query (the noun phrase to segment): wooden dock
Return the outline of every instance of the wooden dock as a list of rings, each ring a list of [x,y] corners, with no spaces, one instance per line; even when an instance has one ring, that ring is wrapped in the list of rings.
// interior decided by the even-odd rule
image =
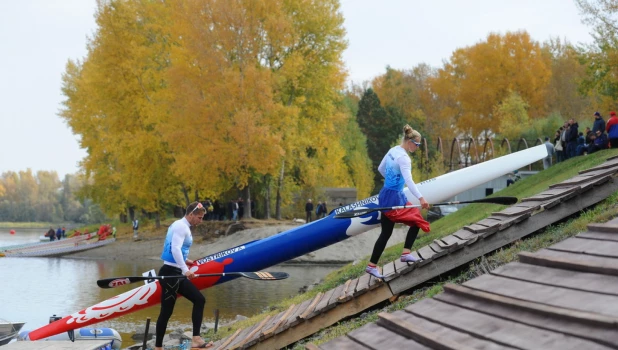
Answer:
[[[314,299],[303,302],[266,319],[259,323],[238,331],[232,335],[215,343],[215,349],[280,349],[308,336],[345,318],[357,314],[375,305],[455,268],[522,238],[536,231],[561,220],[603,200],[618,190],[618,182],[615,178],[618,171],[618,156],[610,158],[603,164],[581,172],[576,176],[560,183],[553,185],[548,189],[499,212],[492,213],[490,217],[469,225],[414,252],[422,261],[409,265],[396,260],[381,267],[386,281],[380,281],[366,274],[318,295]]]
[[[18,341],[2,346],[2,350],[98,350],[103,349],[111,343],[111,340],[82,340],[73,342],[66,340],[68,341]]]
[[[311,350],[370,349],[594,349],[618,349],[618,218],[607,223],[589,225],[588,230],[535,253],[523,252],[519,254],[520,262],[510,263],[491,272],[460,285],[445,285],[445,292],[432,298],[415,303],[403,310],[392,313],[380,313],[377,323],[369,324],[346,335],[319,346],[310,344],[306,348]]]

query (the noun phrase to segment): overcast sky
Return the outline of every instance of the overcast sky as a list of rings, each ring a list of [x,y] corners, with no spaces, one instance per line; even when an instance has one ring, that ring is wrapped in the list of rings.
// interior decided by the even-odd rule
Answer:
[[[77,172],[79,162],[86,154],[64,121],[57,116],[61,101],[61,77],[68,59],[77,59],[86,56],[86,40],[96,29],[94,18],[95,0],[30,0],[4,1],[0,3],[0,133],[2,142],[0,148],[0,173],[10,170],[56,170],[61,178],[66,174]],[[349,71],[349,81],[360,83],[383,73],[387,65],[399,69],[411,68],[422,62],[438,68],[458,48],[469,46],[484,40],[490,32],[504,33],[508,31],[526,30],[534,40],[543,42],[551,37],[565,38],[574,43],[591,43],[590,29],[582,23],[573,0],[381,0],[342,0],[342,7],[349,46],[343,57]]]

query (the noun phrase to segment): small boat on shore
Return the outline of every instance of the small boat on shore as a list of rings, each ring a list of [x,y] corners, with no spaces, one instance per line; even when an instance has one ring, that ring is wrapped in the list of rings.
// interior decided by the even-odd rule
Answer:
[[[18,336],[19,332],[25,323],[23,322],[10,322],[0,319],[0,346],[3,345],[8,344],[10,341]]]
[[[73,333],[67,332],[56,335],[46,338],[38,340],[36,341],[67,341],[72,340],[76,342],[88,340],[112,340],[111,349],[116,350],[121,349],[122,339],[118,332],[111,328],[81,328],[73,331]],[[30,331],[26,330],[19,333],[18,341],[31,341],[28,336]]]
[[[96,236],[85,235],[68,239],[39,244],[22,248],[10,249],[0,253],[0,256],[11,257],[49,257],[60,256],[104,246],[115,242],[115,238],[106,238],[102,240],[100,236]]]

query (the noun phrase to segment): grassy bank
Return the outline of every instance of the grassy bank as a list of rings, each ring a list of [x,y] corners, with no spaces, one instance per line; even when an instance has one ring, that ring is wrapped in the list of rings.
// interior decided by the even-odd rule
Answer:
[[[488,258],[471,265],[470,269],[451,281],[463,281],[475,276],[474,271],[483,271],[495,266],[513,261],[521,250],[533,251],[542,248],[545,244],[550,245],[561,239],[584,229],[589,220],[596,221],[604,221],[598,218],[609,217],[614,214],[613,209],[601,210],[605,207],[610,207],[617,200],[614,194],[612,203],[608,199],[576,220],[568,223],[572,228],[562,225],[547,228],[543,234],[534,236],[528,240],[520,241],[507,248],[502,249]],[[535,175],[520,181],[496,194],[500,196],[515,196],[521,198],[529,197],[545,190],[551,185],[576,176],[578,171],[590,168],[605,162],[608,157],[618,155],[617,150],[607,150],[590,155],[578,157],[556,165]],[[282,301],[270,307],[264,312],[222,330],[212,338],[219,339],[231,334],[239,328],[243,328],[258,322],[267,316],[277,314],[292,305],[314,297],[319,292],[324,292],[363,274],[369,257],[367,256],[354,265],[349,264],[325,277],[324,281],[309,292]],[[433,223],[431,233],[421,234],[415,243],[413,249],[417,249],[456,231],[462,227],[486,218],[493,212],[501,210],[506,206],[494,205],[471,205]],[[325,339],[331,339],[359,326],[376,319],[378,310],[363,314],[367,317],[356,318],[327,329],[322,336]],[[434,295],[441,291],[441,282],[432,287],[419,290],[410,296],[402,298],[397,302],[389,306],[389,310],[404,307],[415,300]],[[403,244],[398,244],[386,250],[382,256],[380,264],[395,260],[400,254]],[[332,333],[332,338],[326,336]]]

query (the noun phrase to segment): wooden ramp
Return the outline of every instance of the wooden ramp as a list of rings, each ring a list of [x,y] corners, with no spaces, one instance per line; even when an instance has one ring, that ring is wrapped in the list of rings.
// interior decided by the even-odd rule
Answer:
[[[2,347],[2,350],[100,350],[111,344],[112,340],[82,340],[73,342],[66,340],[68,341],[19,341],[7,344]]]
[[[514,262],[460,285],[445,285],[445,292],[430,299],[423,300],[397,312],[380,314],[377,323],[369,324],[350,333],[320,346],[308,345],[307,349],[548,349],[618,349],[618,218],[604,224],[590,224],[587,231],[535,253],[520,252],[520,262]]]
[[[343,319],[361,312],[400,293],[451,270],[578,212],[605,199],[618,189],[618,181],[614,178],[618,172],[618,155],[595,167],[581,172],[577,176],[552,186],[548,189],[499,212],[492,213],[490,217],[464,227],[456,232],[419,249],[413,253],[423,260],[410,265],[397,260],[382,266],[385,281],[378,280],[366,274],[299,304],[266,319],[217,342],[214,349],[279,349],[287,346]]]

